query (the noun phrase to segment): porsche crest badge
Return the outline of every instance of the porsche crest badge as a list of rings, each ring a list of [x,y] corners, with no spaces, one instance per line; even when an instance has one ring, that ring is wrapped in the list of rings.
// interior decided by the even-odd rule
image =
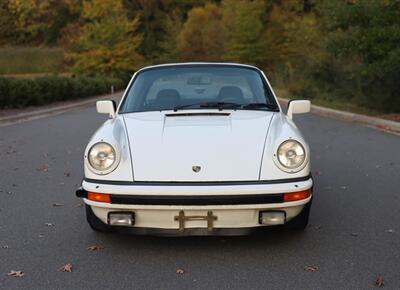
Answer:
[[[192,166],[192,171],[196,173],[197,173],[201,171],[201,166]]]

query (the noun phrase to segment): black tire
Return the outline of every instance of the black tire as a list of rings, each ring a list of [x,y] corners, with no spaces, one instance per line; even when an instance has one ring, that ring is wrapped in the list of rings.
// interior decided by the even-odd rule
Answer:
[[[90,206],[89,205],[85,205],[86,209],[86,215],[87,221],[92,229],[95,231],[102,232],[108,232],[109,230],[109,226],[101,221],[93,212]]]
[[[312,200],[308,203],[307,203],[303,209],[298,216],[297,216],[284,225],[284,226],[286,229],[295,230],[305,230],[306,226],[307,228],[310,212],[311,208]]]

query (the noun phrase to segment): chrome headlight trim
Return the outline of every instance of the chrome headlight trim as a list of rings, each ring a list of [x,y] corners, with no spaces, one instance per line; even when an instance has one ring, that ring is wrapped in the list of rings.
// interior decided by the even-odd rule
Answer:
[[[307,165],[308,161],[308,155],[305,146],[300,142],[291,138],[280,143],[275,152],[273,157],[275,163],[278,168],[285,172],[290,173],[295,173],[300,171]],[[288,165],[284,158],[289,158],[287,155],[283,156],[281,155],[288,149],[283,147],[290,147],[291,155],[295,154],[293,158],[300,157],[298,162],[292,166]]]
[[[93,144],[92,144],[85,155],[85,161],[87,166],[89,170],[96,174],[101,175],[105,175],[110,173],[116,169],[119,163],[120,159],[120,152],[117,147],[110,142],[106,142],[102,140]],[[101,167],[96,167],[93,160],[93,156],[91,156],[92,151],[96,149],[96,146],[110,147],[107,149],[111,149],[105,157],[106,158],[110,157],[112,160],[111,164],[106,167],[103,169],[99,168]]]

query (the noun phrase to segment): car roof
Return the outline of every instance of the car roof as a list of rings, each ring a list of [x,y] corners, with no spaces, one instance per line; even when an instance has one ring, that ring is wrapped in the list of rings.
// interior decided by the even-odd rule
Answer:
[[[222,66],[233,67],[246,68],[253,69],[259,71],[260,71],[260,69],[254,66],[250,65],[237,63],[221,62],[182,62],[178,63],[170,63],[147,66],[137,71],[140,72],[146,70],[156,69],[159,68],[178,67],[182,67],[189,66],[187,67],[200,66]]]

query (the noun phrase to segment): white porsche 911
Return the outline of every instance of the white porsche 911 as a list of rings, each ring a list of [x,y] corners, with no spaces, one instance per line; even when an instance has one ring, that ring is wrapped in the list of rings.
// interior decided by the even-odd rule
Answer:
[[[84,155],[84,169],[85,177],[80,188],[76,192],[78,197],[84,198],[88,223],[96,231],[117,231],[122,230],[138,234],[189,235],[230,235],[245,234],[266,229],[271,226],[280,226],[296,229],[304,229],[307,224],[311,206],[313,181],[310,173],[310,160],[309,147],[292,120],[293,114],[310,112],[310,101],[298,100],[289,102],[287,114],[284,114],[264,73],[254,66],[225,63],[182,63],[146,67],[134,74],[118,106],[112,101],[97,101],[97,111],[111,116],[91,138]]]

